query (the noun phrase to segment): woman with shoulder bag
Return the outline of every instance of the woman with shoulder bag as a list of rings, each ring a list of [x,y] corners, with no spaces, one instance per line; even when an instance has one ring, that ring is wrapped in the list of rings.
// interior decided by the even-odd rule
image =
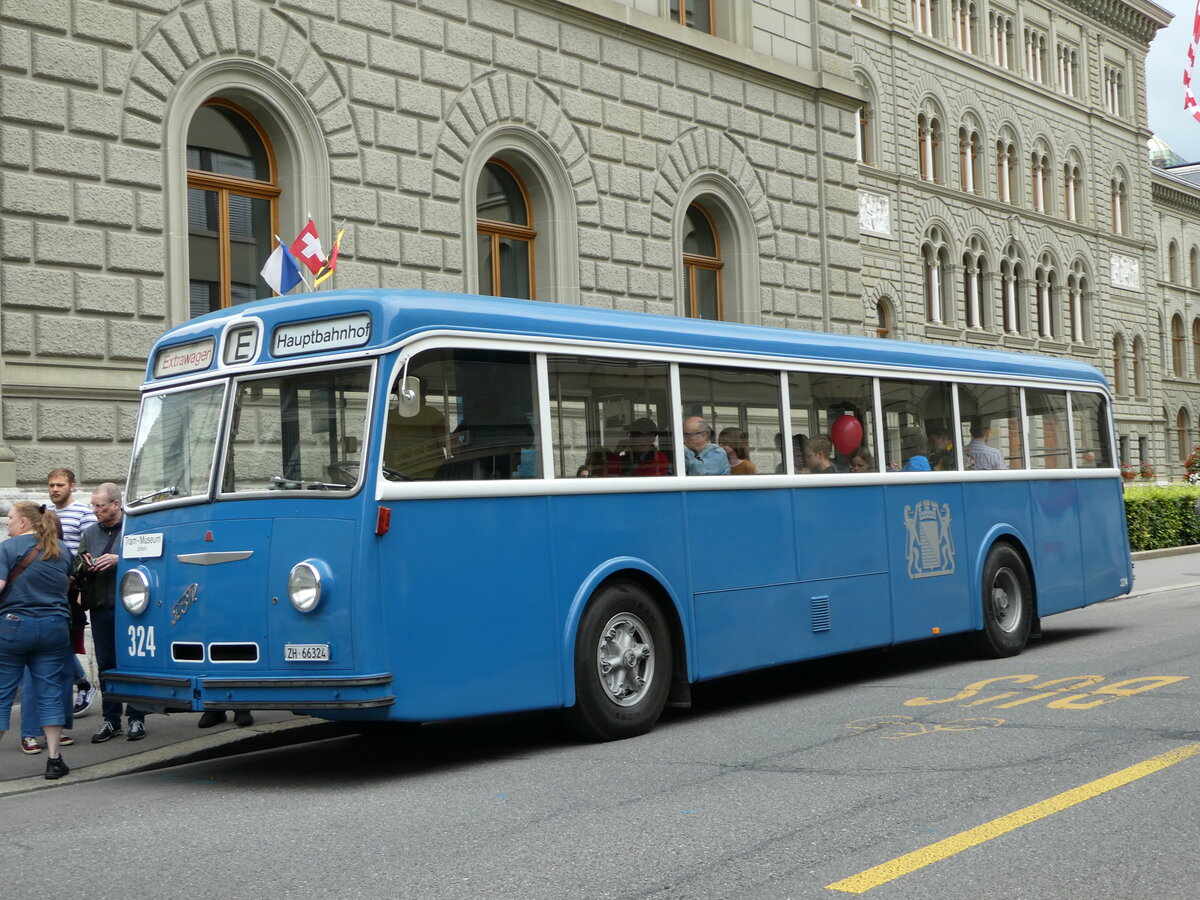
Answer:
[[[33,677],[36,696],[21,698],[26,709],[38,709],[47,743],[48,757],[45,778],[58,779],[70,771],[61,756],[60,743],[65,717],[61,688],[71,663],[70,623],[72,619],[66,596],[72,561],[60,546],[58,518],[52,509],[28,502],[17,502],[9,511],[9,539],[0,544],[0,651],[0,738],[9,727],[12,703],[24,669],[28,665]]]

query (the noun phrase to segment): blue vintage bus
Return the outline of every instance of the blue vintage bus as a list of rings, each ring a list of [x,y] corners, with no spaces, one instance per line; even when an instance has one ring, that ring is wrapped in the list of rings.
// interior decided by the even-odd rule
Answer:
[[[418,291],[364,290],[275,298],[209,314],[167,331],[150,353],[127,487],[118,615],[118,668],[104,677],[107,695],[158,710],[284,709],[344,720],[413,722],[562,707],[585,736],[610,740],[648,731],[667,703],[687,703],[691,683],[744,671],[939,635],[963,635],[989,657],[1017,654],[1043,617],[1129,592],[1132,576],[1106,382],[1094,368],[1068,360],[513,300]]]

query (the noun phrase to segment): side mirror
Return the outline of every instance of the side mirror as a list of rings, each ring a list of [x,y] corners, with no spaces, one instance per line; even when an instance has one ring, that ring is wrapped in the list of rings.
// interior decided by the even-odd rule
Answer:
[[[406,376],[398,383],[398,393],[397,410],[399,415],[404,418],[416,417],[421,408],[421,385],[419,379],[415,376]]]

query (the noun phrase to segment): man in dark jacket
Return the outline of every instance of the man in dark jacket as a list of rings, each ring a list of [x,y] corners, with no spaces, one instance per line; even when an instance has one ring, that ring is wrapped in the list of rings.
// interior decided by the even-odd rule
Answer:
[[[119,560],[123,515],[121,490],[115,483],[102,483],[92,494],[91,503],[97,522],[85,529],[80,540],[78,561],[83,572],[92,574],[91,624],[97,666],[103,685],[103,673],[116,668],[115,629],[115,608],[117,597],[116,568]],[[103,723],[91,739],[93,743],[102,743],[122,734],[121,719],[123,703],[110,701],[106,695],[102,703]],[[146,736],[145,713],[131,706],[124,707],[128,720],[127,740],[140,741]]]

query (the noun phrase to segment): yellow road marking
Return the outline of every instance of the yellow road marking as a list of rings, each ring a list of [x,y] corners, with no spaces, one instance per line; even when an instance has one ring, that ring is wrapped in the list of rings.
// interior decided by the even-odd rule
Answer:
[[[948,838],[826,886],[830,889],[850,893],[862,893],[984,842],[1073,806],[1185,760],[1200,753],[1200,743],[1193,743],[1149,759]]]

